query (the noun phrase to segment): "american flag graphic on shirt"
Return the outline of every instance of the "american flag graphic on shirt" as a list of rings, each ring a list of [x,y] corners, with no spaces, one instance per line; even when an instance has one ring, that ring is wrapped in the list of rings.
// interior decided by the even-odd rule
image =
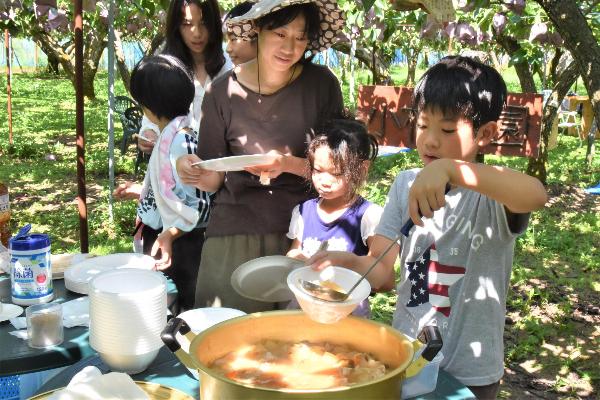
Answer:
[[[406,266],[409,272],[408,279],[411,285],[410,299],[406,305],[409,307],[415,307],[429,302],[432,307],[447,317],[450,315],[451,307],[448,291],[450,287],[461,278],[465,275],[465,267],[449,266],[438,263],[438,256],[434,243],[420,258],[413,262],[407,262]]]

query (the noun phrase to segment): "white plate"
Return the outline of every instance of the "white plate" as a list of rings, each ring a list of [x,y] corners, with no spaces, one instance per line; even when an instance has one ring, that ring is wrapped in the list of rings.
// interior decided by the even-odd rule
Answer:
[[[267,302],[280,302],[292,300],[293,295],[287,284],[287,276],[294,268],[303,267],[304,262],[285,256],[275,255],[253,259],[239,266],[234,272],[231,277],[231,283],[236,292],[245,297],[250,299]]]
[[[177,316],[185,321],[186,321],[193,333],[197,334],[220,322],[241,316],[246,315],[246,313],[240,310],[230,308],[210,307],[205,308],[199,308],[186,311]]]
[[[191,165],[198,165],[204,169],[223,172],[232,171],[242,171],[245,167],[249,167],[258,165],[269,164],[276,160],[279,155],[273,154],[257,154],[253,155],[244,155],[225,157],[216,159],[200,161]]]
[[[14,318],[22,314],[23,312],[23,308],[17,305],[6,303],[2,303],[2,309],[0,312],[0,322]]]
[[[80,294],[88,294],[88,283],[93,277],[102,272],[122,268],[134,268],[150,270],[154,268],[155,260],[149,256],[137,253],[117,253],[88,259],[74,265],[65,270],[64,274],[65,286],[67,289]]]
[[[178,315],[178,318],[182,318],[187,323],[194,334],[198,334],[214,325],[227,320],[241,316],[246,315],[246,313],[240,310],[228,308],[207,307],[189,310]],[[198,378],[198,373],[196,369],[187,368],[197,380]],[[189,353],[189,344],[182,344],[182,348]]]

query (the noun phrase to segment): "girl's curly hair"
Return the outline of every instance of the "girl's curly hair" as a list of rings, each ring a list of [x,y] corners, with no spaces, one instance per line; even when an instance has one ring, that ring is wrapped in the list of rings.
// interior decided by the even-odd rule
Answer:
[[[365,123],[347,117],[346,118],[332,119],[327,121],[315,130],[315,136],[309,145],[307,155],[311,171],[314,167],[314,158],[315,152],[319,147],[326,146],[330,149],[332,161],[338,172],[348,181],[349,187],[348,199],[354,197],[367,179],[368,169],[363,167],[363,161],[372,161],[376,158],[378,151],[378,145],[376,139],[367,130]]]

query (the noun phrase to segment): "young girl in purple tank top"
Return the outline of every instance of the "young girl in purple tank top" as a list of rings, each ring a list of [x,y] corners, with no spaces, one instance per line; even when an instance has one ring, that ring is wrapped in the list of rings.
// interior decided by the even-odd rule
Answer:
[[[349,119],[335,119],[328,122],[316,132],[316,136],[309,145],[307,157],[310,163],[312,183],[320,197],[303,202],[294,208],[287,236],[293,241],[287,256],[304,260],[316,253],[322,242],[327,241],[328,250],[353,252],[358,255],[366,255],[382,212],[381,207],[366,200],[357,193],[366,180],[370,163],[377,155],[377,143],[361,122]],[[366,317],[370,316],[369,301],[365,299],[352,314]],[[298,304],[293,300],[287,308],[298,308]]]

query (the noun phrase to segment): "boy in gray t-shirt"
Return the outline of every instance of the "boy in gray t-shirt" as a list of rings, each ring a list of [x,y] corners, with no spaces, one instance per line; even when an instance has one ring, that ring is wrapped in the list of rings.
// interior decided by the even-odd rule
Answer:
[[[376,290],[391,290],[395,285],[394,264],[399,250],[402,279],[397,287],[398,297],[393,326],[414,338],[424,326],[433,324],[439,326],[444,342],[442,367],[470,388],[478,398],[495,398],[503,372],[503,334],[506,296],[509,286],[516,237],[526,230],[530,212],[543,207],[547,199],[544,187],[537,179],[507,168],[479,164],[474,161],[480,149],[487,145],[497,132],[497,122],[506,100],[506,86],[500,75],[492,68],[466,57],[446,57],[429,69],[421,79],[414,92],[414,108],[416,112],[416,146],[424,168],[400,172],[390,190],[385,208],[368,255],[363,257],[341,252],[319,252],[306,262],[318,269],[331,265],[343,265],[362,274],[400,234],[400,229],[410,217],[416,225],[406,238],[402,237],[401,248],[389,252],[367,278]],[[451,189],[445,194],[447,184]]]

